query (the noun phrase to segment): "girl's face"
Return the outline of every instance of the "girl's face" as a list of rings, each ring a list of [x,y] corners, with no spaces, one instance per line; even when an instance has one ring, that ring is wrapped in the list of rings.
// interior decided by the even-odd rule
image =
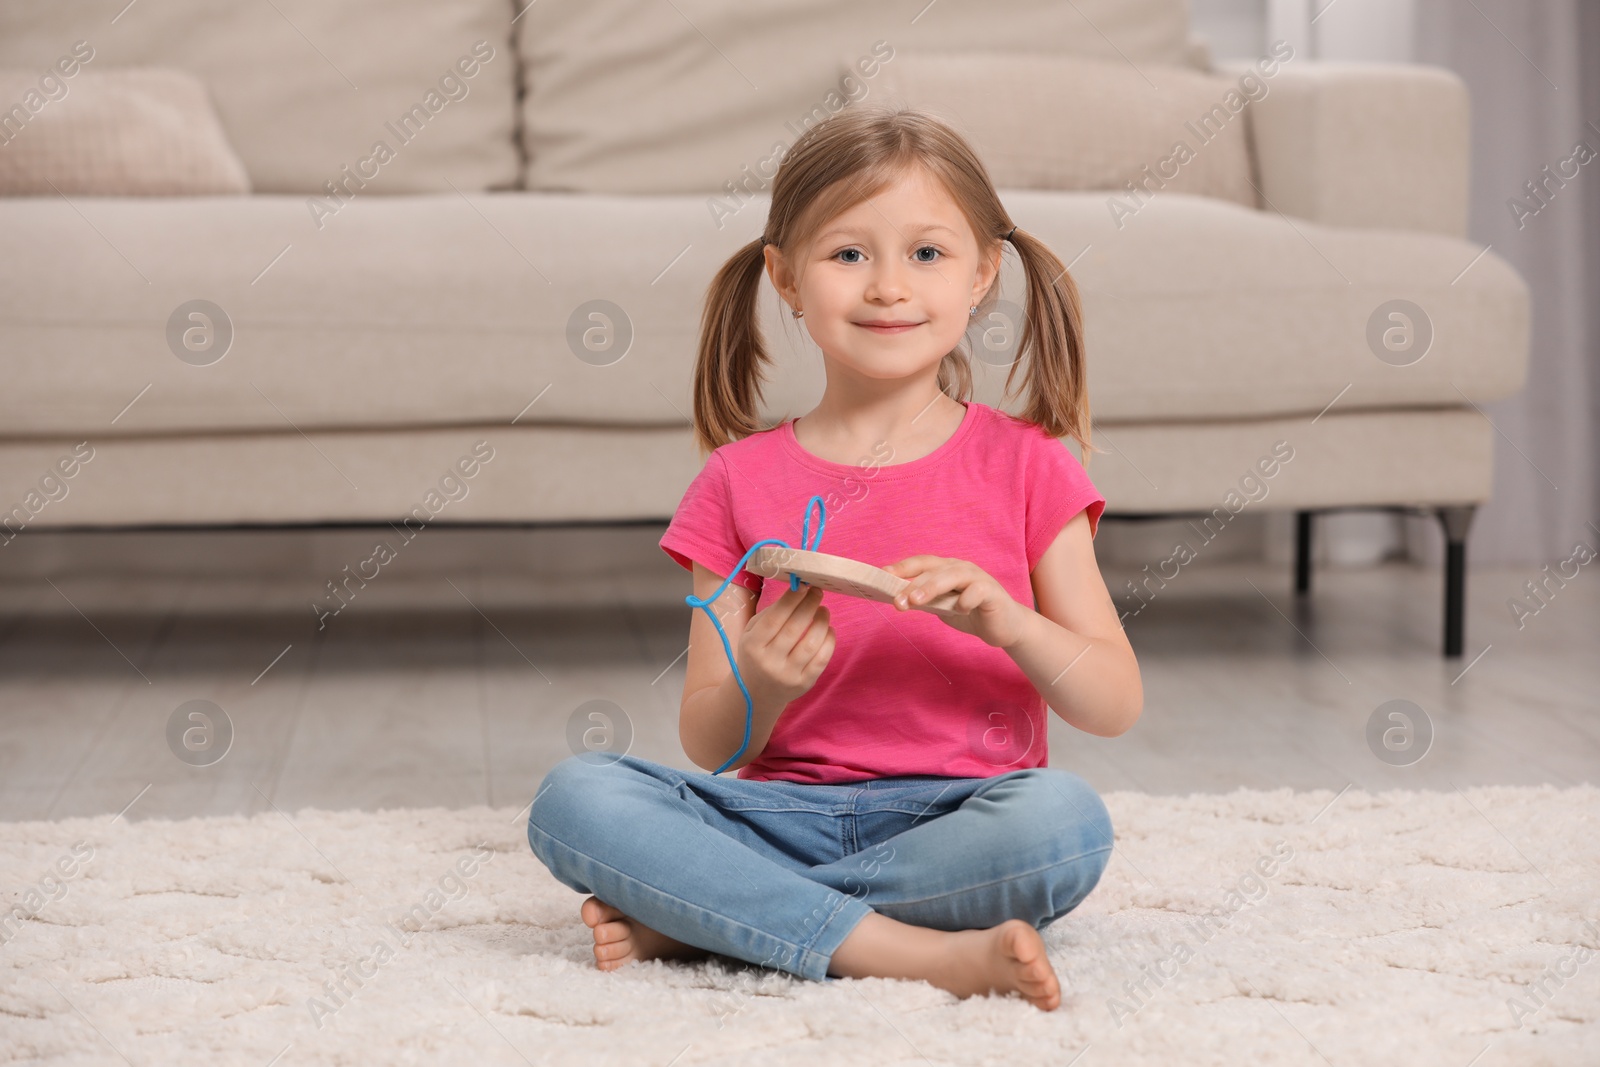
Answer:
[[[790,306],[804,311],[803,322],[834,368],[866,378],[890,380],[935,373],[942,357],[957,346],[972,320],[968,308],[979,303],[998,274],[1001,250],[993,241],[983,256],[968,221],[941,184],[920,168],[824,224],[808,248],[798,250],[798,262],[789,264],[774,246],[766,246],[768,275]]]

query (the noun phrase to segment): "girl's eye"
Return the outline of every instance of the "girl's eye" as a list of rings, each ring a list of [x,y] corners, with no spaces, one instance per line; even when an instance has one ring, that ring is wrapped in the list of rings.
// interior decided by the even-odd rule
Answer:
[[[917,261],[926,264],[934,262],[935,258],[923,258],[920,254],[924,252],[934,252],[936,257],[942,254],[939,249],[929,246],[923,246],[916,251],[919,257]],[[860,255],[860,249],[848,248],[835,253],[834,258],[851,254]],[[843,260],[847,263],[856,263],[860,260]]]

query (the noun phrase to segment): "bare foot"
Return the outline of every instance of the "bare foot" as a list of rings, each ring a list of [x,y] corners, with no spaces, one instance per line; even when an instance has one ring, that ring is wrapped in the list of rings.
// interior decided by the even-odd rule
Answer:
[[[679,941],[652,929],[627,916],[618,909],[592,896],[583,902],[580,910],[583,920],[592,930],[597,969],[614,971],[630,960],[644,961],[654,959],[695,959],[709,955],[708,951]]]
[[[872,911],[861,920],[832,955],[827,972],[842,977],[885,977],[927,981],[962,998],[996,992],[1003,995],[1015,992],[1041,1010],[1054,1011],[1061,1002],[1060,984],[1048,959],[1042,937],[1034,927],[1022,919],[1011,919],[989,929],[944,931],[907,924]]]
[[[1041,934],[1025,920],[1011,919],[991,929],[950,932],[950,963],[927,976],[929,982],[962,998],[994,992],[1005,994],[1015,991],[1041,1010],[1054,1011],[1061,1002],[1060,983],[1048,958]]]

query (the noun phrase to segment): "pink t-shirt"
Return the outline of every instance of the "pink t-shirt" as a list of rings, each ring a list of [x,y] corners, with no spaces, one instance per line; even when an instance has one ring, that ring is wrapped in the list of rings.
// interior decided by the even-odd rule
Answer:
[[[997,580],[1020,605],[1034,608],[1030,573],[1066,522],[1087,508],[1093,535],[1105,502],[1074,455],[1047,431],[982,403],[971,402],[957,432],[930,455],[896,464],[887,446],[853,466],[822,460],[799,445],[791,421],[716,448],[687,490],[659,545],[691,573],[694,560],[724,578],[753,543],[771,537],[800,549],[808,500],[822,496],[827,516],[816,550],[883,567],[913,555],[928,554],[972,561]],[[824,590],[836,638],[833,656],[812,689],[784,708],[760,757],[737,771],[738,778],[832,784],[899,775],[984,777],[1047,764],[1047,704],[1008,653],[952,627],[933,614]],[[764,610],[790,588],[788,577],[769,581],[743,568],[733,580],[759,593],[756,610]],[[820,512],[813,508],[810,531],[815,538]],[[719,641],[710,651],[724,657]]]

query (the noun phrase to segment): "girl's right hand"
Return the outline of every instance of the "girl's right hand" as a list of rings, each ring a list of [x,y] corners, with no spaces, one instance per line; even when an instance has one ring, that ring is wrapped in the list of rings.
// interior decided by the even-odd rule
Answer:
[[[753,615],[742,634],[736,654],[740,674],[753,696],[758,692],[785,705],[811,689],[830,660],[835,646],[835,633],[830,623],[830,612],[821,604],[822,591],[819,587],[802,585],[799,589],[786,590],[775,602]]]

